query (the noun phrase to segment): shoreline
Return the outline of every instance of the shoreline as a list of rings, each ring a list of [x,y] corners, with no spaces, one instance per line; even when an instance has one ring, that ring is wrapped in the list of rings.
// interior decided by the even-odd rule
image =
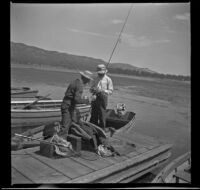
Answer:
[[[172,158],[177,157],[188,150],[190,150],[191,133],[191,112],[190,103],[184,106],[178,105],[155,97],[154,93],[158,94],[157,93],[155,86],[146,85],[145,89],[148,88],[153,91],[152,97],[148,97],[141,95],[137,95],[135,88],[139,88],[138,90],[144,90],[142,89],[140,89],[140,84],[145,82],[141,80],[141,83],[133,84],[123,83],[129,86],[122,86],[115,90],[108,100],[108,108],[112,109],[116,108],[117,103],[121,102],[125,104],[128,111],[132,111],[136,113],[136,118],[134,127],[131,132],[136,131],[145,135],[150,136],[156,139],[170,142],[174,145],[172,154],[173,154]],[[22,86],[27,85],[33,88],[37,88],[39,90],[39,94],[44,96],[50,93],[52,99],[62,99],[66,90],[67,84],[66,85],[54,83],[49,82],[49,79],[53,76],[55,76],[52,81],[56,80],[56,76],[58,76],[60,82],[62,82],[62,77],[64,73],[56,73],[47,76],[48,80],[43,80],[43,72],[39,72],[38,71],[39,75],[35,75],[36,72],[32,70],[27,70],[20,69],[18,75],[16,75],[17,79],[12,81],[17,85],[21,85]],[[51,68],[43,67],[35,71],[43,70],[60,71],[64,71],[59,68]],[[36,69],[39,67],[33,67],[27,66],[24,68],[31,68]],[[176,85],[175,87],[168,90],[176,91]],[[158,93],[160,93],[159,89],[163,89],[158,85]],[[64,70],[67,72],[77,72],[69,70]],[[41,76],[42,78],[42,82],[38,83]],[[25,67],[21,65],[17,65],[21,68]],[[83,95],[87,95],[87,91],[85,91]],[[145,94],[149,91],[142,91]],[[165,90],[162,95],[165,96]],[[176,92],[173,96],[177,96]],[[123,78],[118,79],[123,81]],[[17,67],[15,64],[14,67]]]
[[[69,69],[64,68],[59,66],[56,67],[52,66],[41,66],[32,64],[30,65],[25,64],[11,63],[10,66],[12,68],[25,68],[41,70],[50,71],[66,72],[71,73],[80,73],[77,70]],[[108,73],[108,75],[112,77],[112,76],[119,77],[134,79],[140,80],[151,81],[173,81],[177,82],[190,84],[192,82],[190,81],[183,81],[168,79],[163,79],[147,77],[129,76],[131,75],[118,74]],[[92,71],[93,74],[96,74],[94,73],[96,72]]]

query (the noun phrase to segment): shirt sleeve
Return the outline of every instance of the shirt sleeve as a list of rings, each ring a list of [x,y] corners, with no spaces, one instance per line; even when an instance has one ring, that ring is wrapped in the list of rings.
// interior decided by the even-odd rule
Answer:
[[[113,91],[113,84],[111,79],[109,78],[107,78],[107,90],[105,90],[105,94],[106,93],[109,95],[111,95]]]
[[[95,81],[94,79],[91,83],[90,92],[93,93],[95,91],[93,90],[95,86]]]

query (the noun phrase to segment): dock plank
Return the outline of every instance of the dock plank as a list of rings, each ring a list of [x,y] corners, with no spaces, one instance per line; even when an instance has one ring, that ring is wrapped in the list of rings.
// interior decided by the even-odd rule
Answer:
[[[120,134],[129,139],[138,140],[136,141],[140,142],[139,140],[144,143],[147,144],[154,146],[161,144],[162,143],[152,137],[151,137],[135,132],[132,133],[124,133]]]
[[[152,170],[153,167],[155,169],[157,166],[158,168],[158,163],[164,162],[170,155],[169,153],[165,153],[165,154],[155,158],[147,162],[142,163],[139,165],[134,166],[136,167],[131,167],[127,169],[122,170],[122,171],[108,177],[107,177],[103,180],[101,180],[101,183],[118,183],[125,182],[123,181],[129,182],[137,178],[143,174],[145,172]]]
[[[136,156],[141,153],[138,153],[140,152],[134,151],[126,155],[127,157],[131,158]]]
[[[13,167],[25,176],[35,183],[61,183],[61,182],[70,180],[71,179],[67,177],[60,173],[49,167],[43,163],[34,158],[29,155],[20,155],[12,158],[12,167]]]
[[[191,181],[191,174],[184,171],[178,171],[178,172],[174,174],[175,180],[176,178],[176,183],[179,183],[179,179],[180,181],[183,180],[185,182],[190,183]]]
[[[72,179],[80,176],[83,175],[87,174],[93,171],[92,169],[85,166],[77,162],[70,158],[64,158],[54,159],[46,157],[36,153],[35,152],[39,151],[39,150],[38,146],[37,148],[31,149],[26,150],[26,152],[43,163],[44,163],[50,167],[56,170],[66,176]]]
[[[29,184],[34,182],[32,181],[26,177],[24,176],[14,168],[12,168],[11,171],[11,175],[12,181],[11,179],[11,184],[27,184],[28,183]]]
[[[126,141],[130,143],[132,143],[139,147],[144,147],[149,149],[149,150],[154,148],[155,147],[161,145],[158,142],[150,141],[146,139],[144,138],[146,137],[141,136],[143,137],[139,137],[138,138],[137,133],[130,134],[124,133],[119,133],[121,134],[117,134],[117,135],[113,137],[119,139]]]
[[[110,166],[112,163],[107,160],[104,159],[96,154],[96,156],[95,154],[96,158],[95,160],[91,160],[83,157],[86,157],[83,155],[80,157],[72,157],[70,158],[85,166],[89,167],[91,169],[95,170],[99,170],[106,167]],[[90,154],[89,151],[88,154]]]
[[[122,144],[118,146],[124,146],[126,144],[132,144],[137,146],[138,147],[144,147],[144,145],[140,143],[135,142],[135,141],[124,137],[120,135],[116,135],[111,138],[117,141],[120,141],[121,143]]]
[[[147,151],[148,151],[148,149],[144,147],[143,148],[139,148],[135,150],[139,153],[143,153]]]
[[[125,156],[113,156],[111,157],[106,157],[102,159],[104,159],[112,164],[116,164],[117,163],[122,162],[128,158]]]
[[[25,156],[29,157],[29,155],[27,155],[27,153],[23,150],[25,149],[20,149],[22,150],[12,151],[11,152],[11,158],[13,158],[21,156],[25,157]]]
[[[172,146],[171,144],[168,144],[160,146],[153,151],[148,151],[144,153],[138,155],[133,158],[130,158],[124,161],[99,170],[81,177],[74,179],[75,180],[66,181],[66,183],[85,183],[98,182],[101,178],[105,178],[107,176],[124,169],[126,168],[133,167],[133,166],[142,162],[158,154],[164,153],[170,150]]]
[[[133,142],[134,141],[129,140],[128,142],[126,139],[124,139],[117,137],[113,137],[109,140],[109,144],[113,146],[117,152],[118,151],[121,155],[121,156],[125,156],[131,152],[136,151],[137,148]]]

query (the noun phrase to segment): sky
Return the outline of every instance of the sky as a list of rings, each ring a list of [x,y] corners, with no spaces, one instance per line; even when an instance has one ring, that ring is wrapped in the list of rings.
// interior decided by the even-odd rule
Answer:
[[[118,44],[111,59],[111,63],[127,63],[137,67],[148,68],[159,73],[181,75],[190,75],[191,46],[190,23],[190,3],[127,3],[71,4],[33,4],[11,3],[10,8],[10,38],[12,42],[18,42],[48,50],[58,51],[71,54],[91,57],[108,61],[110,57],[131,5],[133,6]]]

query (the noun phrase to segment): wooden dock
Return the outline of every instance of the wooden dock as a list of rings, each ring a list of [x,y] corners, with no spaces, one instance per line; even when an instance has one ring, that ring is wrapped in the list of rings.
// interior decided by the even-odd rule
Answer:
[[[82,156],[78,157],[58,158],[56,159],[50,158],[40,155],[39,147],[30,148],[11,152],[12,164],[12,184],[16,184],[35,183],[39,184],[80,183],[127,183],[132,181],[149,172],[162,164],[170,157],[171,153],[170,152],[172,145],[157,141],[152,138],[136,133],[131,134],[127,133],[121,133],[113,136],[110,140],[117,151],[121,152],[121,156],[109,157],[104,158],[88,151],[88,155],[93,154],[96,159],[86,159]],[[86,152],[82,152],[86,155]]]

